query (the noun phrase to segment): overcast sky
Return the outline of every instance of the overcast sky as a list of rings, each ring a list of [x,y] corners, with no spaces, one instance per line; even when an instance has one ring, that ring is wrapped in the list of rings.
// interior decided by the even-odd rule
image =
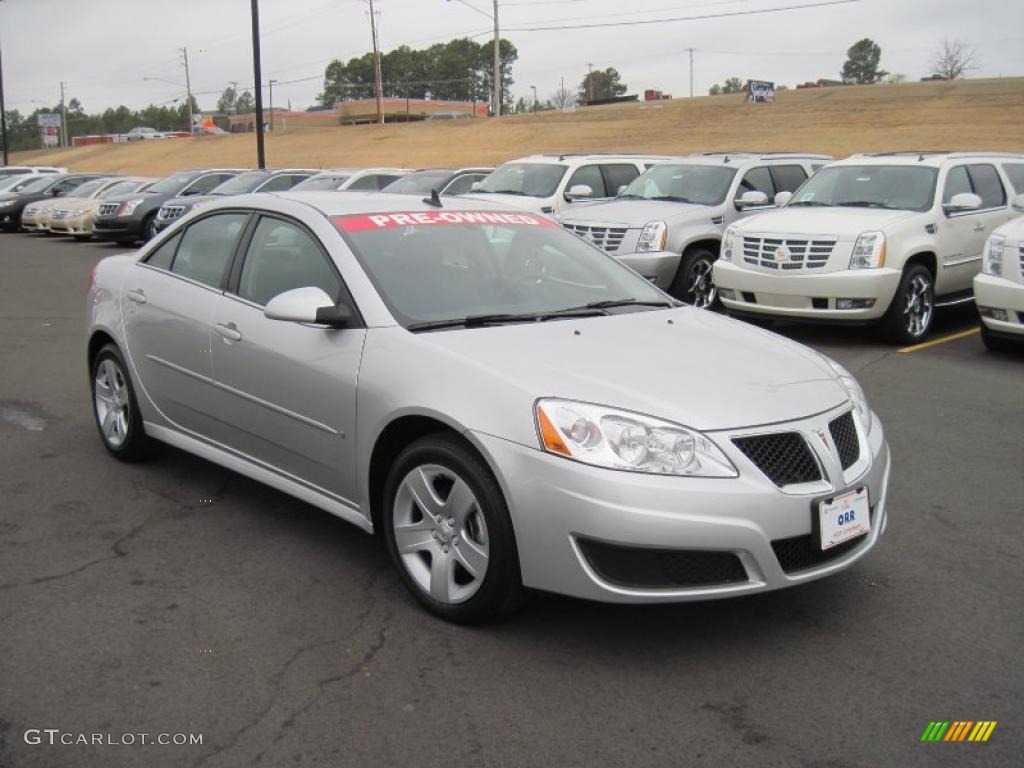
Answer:
[[[981,65],[970,76],[1024,75],[1024,3],[1019,0],[861,0],[840,5],[699,20],[555,31],[516,31],[515,27],[606,23],[745,12],[814,3],[810,0],[505,0],[499,2],[503,34],[517,46],[520,56],[513,70],[515,96],[529,96],[533,84],[543,100],[557,88],[561,77],[575,89],[591,62],[595,68],[617,67],[633,94],[653,86],[681,97],[689,92],[688,48],[695,47],[694,88],[697,95],[729,76],[770,80],[791,85],[820,77],[838,77],[846,49],[860,37],[871,37],[882,47],[882,68],[916,79],[927,74],[932,53],[943,38],[959,38],[974,45]],[[172,101],[183,93],[184,74],[178,48],[188,46],[192,86],[202,108],[213,108],[218,94],[234,79],[244,87],[252,84],[249,0],[0,0],[0,34],[8,108],[26,112],[59,101],[59,81],[92,112],[123,103],[133,108]],[[264,81],[275,78],[274,103],[303,109],[313,103],[322,85],[323,67],[333,58],[349,59],[370,49],[370,32],[365,0],[260,0]],[[492,0],[464,0],[482,13],[457,0],[377,0],[384,51],[402,44],[418,47],[471,34],[484,41],[490,33]],[[174,82],[144,81],[143,77],[163,78]]]

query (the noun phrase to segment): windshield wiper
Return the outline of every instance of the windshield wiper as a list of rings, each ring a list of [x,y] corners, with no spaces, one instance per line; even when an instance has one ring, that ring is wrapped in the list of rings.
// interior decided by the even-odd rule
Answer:
[[[655,196],[646,199],[657,201],[663,201],[685,203],[690,204],[694,204],[694,201],[684,197],[674,196]]]
[[[859,207],[876,208],[890,210],[895,210],[897,209],[882,202],[874,201],[846,201],[836,203],[835,206],[846,207]]]
[[[812,200],[806,200],[802,201],[795,201],[788,203],[786,207],[795,207],[799,206],[816,207],[831,207],[831,204]]]
[[[646,306],[671,308],[677,305],[668,300],[659,301],[655,300],[640,300],[633,298],[626,298],[622,299],[613,299],[591,302],[580,307],[571,308],[564,311],[569,311],[591,309],[605,309],[626,306]]]
[[[542,322],[550,319],[574,317],[587,317],[607,314],[602,308],[585,306],[545,312],[531,313],[499,313],[472,315],[462,318],[414,323],[406,327],[411,331],[433,330],[458,327],[464,327],[469,328],[520,322]]]
[[[476,193],[499,194],[526,196],[527,193],[519,190],[486,190],[477,188],[476,190],[471,190],[471,192]]]

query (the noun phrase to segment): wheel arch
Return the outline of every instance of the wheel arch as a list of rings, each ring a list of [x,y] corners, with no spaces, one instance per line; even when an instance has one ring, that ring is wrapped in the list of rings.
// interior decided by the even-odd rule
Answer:
[[[925,267],[930,272],[934,285],[938,276],[938,261],[937,256],[933,251],[923,250],[915,253],[906,259],[902,269],[905,271],[907,267],[913,264],[919,264]]]
[[[120,349],[120,348],[112,334],[103,329],[96,329],[91,334],[88,341],[87,350],[87,363],[90,373],[96,357],[101,349],[108,344],[112,344]]]

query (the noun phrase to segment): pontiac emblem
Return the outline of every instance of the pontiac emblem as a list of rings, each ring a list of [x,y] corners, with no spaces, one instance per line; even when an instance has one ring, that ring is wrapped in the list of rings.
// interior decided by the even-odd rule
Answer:
[[[820,430],[816,430],[815,433],[825,450],[825,452],[831,454],[831,449],[827,438],[824,432]]]

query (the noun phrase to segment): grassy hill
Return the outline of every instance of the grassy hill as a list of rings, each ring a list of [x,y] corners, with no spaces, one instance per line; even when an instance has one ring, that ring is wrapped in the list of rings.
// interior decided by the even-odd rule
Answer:
[[[781,92],[774,104],[746,105],[741,95],[710,97],[584,108],[572,113],[543,113],[487,119],[277,131],[266,140],[267,164],[273,167],[324,167],[388,165],[415,167],[452,165],[491,164],[534,152],[614,151],[674,154],[714,150],[811,151],[841,157],[858,152],[924,149],[985,149],[1024,152],[1024,77],[961,81],[815,89]],[[15,153],[10,162],[66,165],[72,170],[161,175],[186,167],[250,167],[255,165],[255,136],[247,134]]]

